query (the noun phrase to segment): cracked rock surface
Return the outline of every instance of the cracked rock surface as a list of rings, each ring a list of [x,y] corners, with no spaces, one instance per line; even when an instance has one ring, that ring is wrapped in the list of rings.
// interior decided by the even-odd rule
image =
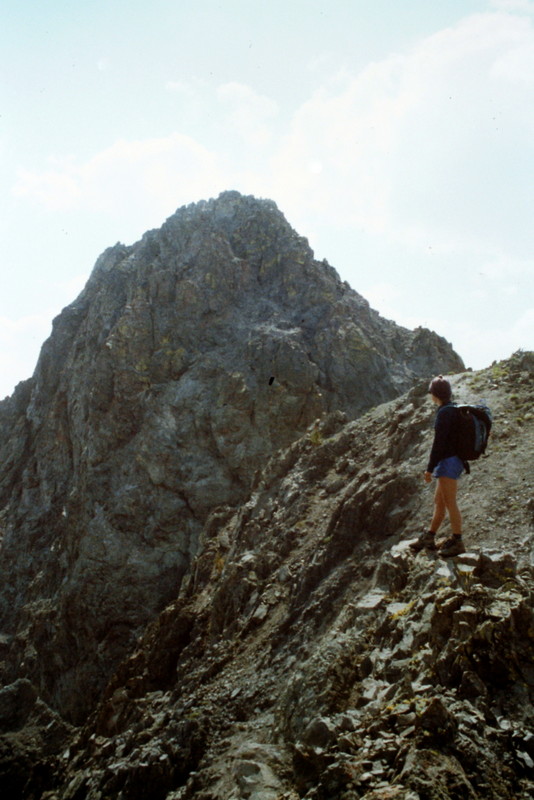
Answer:
[[[84,394],[68,393],[77,352],[91,365],[77,334],[49,343],[48,350],[61,348],[70,370],[38,374],[0,407],[3,453],[3,629],[0,635],[0,786],[2,797],[32,800],[296,800],[303,798],[353,800],[530,800],[534,793],[534,739],[532,731],[534,684],[534,513],[531,466],[534,438],[532,411],[534,353],[521,353],[478,373],[458,371],[451,380],[459,403],[485,397],[495,417],[488,453],[460,482],[459,498],[467,553],[449,561],[424,551],[415,556],[407,546],[429,522],[433,496],[421,478],[431,441],[434,411],[426,395],[428,368],[416,376],[407,365],[405,393],[365,400],[359,409],[333,397],[319,370],[315,392],[324,406],[307,418],[288,382],[275,413],[298,407],[292,435],[265,446],[246,478],[239,475],[239,435],[226,439],[228,450],[213,449],[215,428],[199,423],[187,396],[216,411],[220,389],[203,399],[191,391],[190,367],[174,381],[148,382],[131,418],[118,387],[141,371],[114,373],[137,347],[134,328],[121,340],[126,351],[111,368],[111,402],[100,417]],[[168,478],[177,467],[164,443],[184,408],[190,410],[191,452],[216,454],[234,489],[225,498],[194,492]],[[181,225],[202,211],[208,228],[221,215],[236,258],[254,234],[254,220],[232,229],[239,196],[232,194],[221,203],[186,209],[172,224],[172,236],[192,245]],[[265,426],[259,382],[256,395],[241,364],[242,380],[231,376],[231,411],[244,401],[244,380],[255,410],[248,418],[259,437]],[[106,256],[103,274],[132,293],[140,280],[125,280],[135,248]],[[87,314],[102,314],[111,303],[98,277],[101,264],[86,290]],[[183,505],[167,529],[159,528],[167,495],[179,486]],[[52,403],[40,407],[35,393],[57,378]],[[72,434],[80,407],[94,415],[84,440],[82,425]],[[170,389],[183,391],[183,406],[168,405]],[[170,580],[166,571],[180,553],[181,572]],[[292,282],[285,274],[270,287],[284,293]],[[324,266],[325,281],[353,297]],[[219,468],[208,463],[205,488]],[[216,291],[210,312],[221,320]],[[103,399],[96,375],[91,388]],[[188,530],[189,551],[180,535]]]
[[[528,471],[534,438],[532,420],[513,416],[520,399],[526,407],[532,391],[533,355],[521,354],[489,370],[454,377],[456,394],[466,397],[479,385],[488,393],[495,419],[495,437],[488,457],[473,466],[460,491],[468,553],[447,561],[432,553],[412,554],[408,545],[431,510],[431,498],[421,476],[431,438],[432,415],[423,386],[348,423],[338,414],[329,415],[269,462],[258,476],[250,498],[238,510],[218,510],[208,520],[199,554],[179,594],[147,628],[130,657],[117,669],[94,713],[82,728],[63,732],[64,752],[52,758],[40,751],[41,771],[35,770],[26,786],[27,795],[55,800],[156,797],[168,800],[296,800],[302,798],[357,800],[450,800],[528,800],[534,791],[534,739],[532,733],[534,685],[533,547],[532,484]],[[501,476],[519,507],[503,511],[491,534],[477,523],[486,503],[493,507]],[[35,695],[26,683],[19,688],[30,711]],[[14,731],[2,740],[17,742]]]
[[[40,697],[73,724],[80,724],[91,710],[115,667],[132,649],[144,626],[176,595],[196,553],[207,518],[214,508],[246,502],[255,474],[275,452],[301,436],[316,418],[340,409],[352,420],[371,406],[405,392],[417,378],[443,368],[462,369],[462,362],[445,340],[427,330],[408,331],[382,318],[325,263],[316,261],[306,241],[293,230],[273,203],[229,192],[214,200],[179,209],[159,230],[150,231],[131,247],[118,244],[101,255],[82,294],[55,319],[52,335],[43,346],[35,374],[0,404],[0,632],[9,655],[4,661],[4,684],[24,676],[36,686]]]

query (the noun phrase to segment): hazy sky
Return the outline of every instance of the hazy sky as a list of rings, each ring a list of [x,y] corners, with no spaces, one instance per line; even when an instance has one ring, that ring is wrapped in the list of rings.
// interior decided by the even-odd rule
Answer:
[[[148,229],[160,226],[178,207],[233,189],[274,200],[295,229],[308,238],[317,258],[324,258],[382,314],[410,328],[423,324],[448,338],[469,367],[482,368],[520,348],[534,349],[534,2],[519,0],[251,0],[96,0],[86,3],[59,0],[3,0],[1,33],[0,178],[2,182],[0,300],[0,398],[32,374],[41,344],[49,334],[52,318],[77,296],[101,251],[119,241],[132,245]]]

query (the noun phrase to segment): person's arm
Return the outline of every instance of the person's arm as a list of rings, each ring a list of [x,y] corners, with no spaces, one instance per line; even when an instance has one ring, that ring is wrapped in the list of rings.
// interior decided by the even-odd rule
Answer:
[[[442,458],[446,457],[449,443],[454,414],[454,406],[448,406],[439,409],[436,417],[434,439],[428,463],[426,472],[431,473]]]

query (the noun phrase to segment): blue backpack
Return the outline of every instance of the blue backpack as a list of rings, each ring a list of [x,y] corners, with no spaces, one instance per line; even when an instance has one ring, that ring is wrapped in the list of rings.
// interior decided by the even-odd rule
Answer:
[[[457,410],[456,432],[457,442],[457,454],[460,459],[465,462],[476,460],[485,453],[492,425],[492,415],[490,409],[482,403],[474,405],[465,404],[456,406]],[[465,469],[469,471],[467,464]]]

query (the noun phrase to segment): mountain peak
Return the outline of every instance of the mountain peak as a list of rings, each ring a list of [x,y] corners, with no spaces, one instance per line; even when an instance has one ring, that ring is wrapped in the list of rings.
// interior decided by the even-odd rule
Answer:
[[[140,629],[177,591],[199,548],[206,519],[217,508],[245,503],[257,472],[271,456],[303,435],[311,424],[333,412],[353,419],[437,373],[464,369],[461,361],[444,339],[429,331],[408,331],[381,317],[323,261],[316,261],[307,241],[296,234],[274,203],[225,191],[219,198],[181,208],[157,230],[148,231],[134,246],[118,244],[102,253],[82,294],[55,319],[52,334],[44,345],[34,376],[11,399],[0,404],[0,502],[7,523],[2,550],[3,598],[0,617],[3,630],[14,635],[25,620],[25,608],[46,598],[55,629],[30,677],[42,686],[44,699],[76,722],[89,712],[114,666],[129,652]],[[74,619],[81,623],[66,664],[61,654]],[[17,655],[12,662],[17,675],[25,674]],[[51,672],[48,663],[62,663]]]

